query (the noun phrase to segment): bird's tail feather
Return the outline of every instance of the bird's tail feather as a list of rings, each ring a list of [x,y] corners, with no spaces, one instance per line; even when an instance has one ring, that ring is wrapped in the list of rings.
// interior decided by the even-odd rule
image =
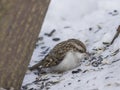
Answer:
[[[42,68],[41,61],[38,62],[38,63],[28,68],[28,69],[32,71],[33,70],[40,68]]]

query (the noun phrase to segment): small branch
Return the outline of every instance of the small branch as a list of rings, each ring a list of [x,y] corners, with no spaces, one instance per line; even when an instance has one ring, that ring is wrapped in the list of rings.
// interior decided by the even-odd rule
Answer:
[[[120,59],[118,59],[116,60],[111,62],[114,63],[120,61]]]
[[[56,30],[54,29],[49,33],[48,33],[43,34],[49,37],[51,37],[54,33]]]
[[[115,35],[110,44],[112,45],[117,37],[119,36],[120,30],[120,24]]]

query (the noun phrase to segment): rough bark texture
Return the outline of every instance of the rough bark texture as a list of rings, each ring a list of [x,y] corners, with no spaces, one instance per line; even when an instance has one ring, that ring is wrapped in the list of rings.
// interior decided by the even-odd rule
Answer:
[[[13,87],[14,89],[15,90],[20,90],[21,84],[28,66],[32,53],[34,49],[34,46],[37,39],[38,35],[40,31],[41,26],[43,22],[44,17],[48,7],[50,0],[0,0],[0,87],[6,88],[9,90],[9,88]]]

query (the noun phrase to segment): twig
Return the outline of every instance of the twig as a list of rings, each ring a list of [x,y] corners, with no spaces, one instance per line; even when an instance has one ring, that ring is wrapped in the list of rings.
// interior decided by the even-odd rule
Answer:
[[[120,24],[115,35],[111,42],[111,46],[115,40],[119,35],[120,31]]]
[[[117,50],[113,52],[110,56],[114,56],[120,52],[120,49],[117,49]]]
[[[118,59],[114,61],[111,62],[114,63],[118,61],[120,61],[120,59]]]
[[[45,36],[51,37],[56,30],[54,28],[50,33],[46,33],[43,35],[47,35]]]

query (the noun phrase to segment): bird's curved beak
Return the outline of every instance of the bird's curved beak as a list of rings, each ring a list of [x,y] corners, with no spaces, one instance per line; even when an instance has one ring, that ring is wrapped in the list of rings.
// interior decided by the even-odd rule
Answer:
[[[85,52],[86,54],[86,55],[90,56],[90,53],[89,52]]]
[[[85,52],[85,59],[88,60],[90,56],[90,53],[89,52]]]

